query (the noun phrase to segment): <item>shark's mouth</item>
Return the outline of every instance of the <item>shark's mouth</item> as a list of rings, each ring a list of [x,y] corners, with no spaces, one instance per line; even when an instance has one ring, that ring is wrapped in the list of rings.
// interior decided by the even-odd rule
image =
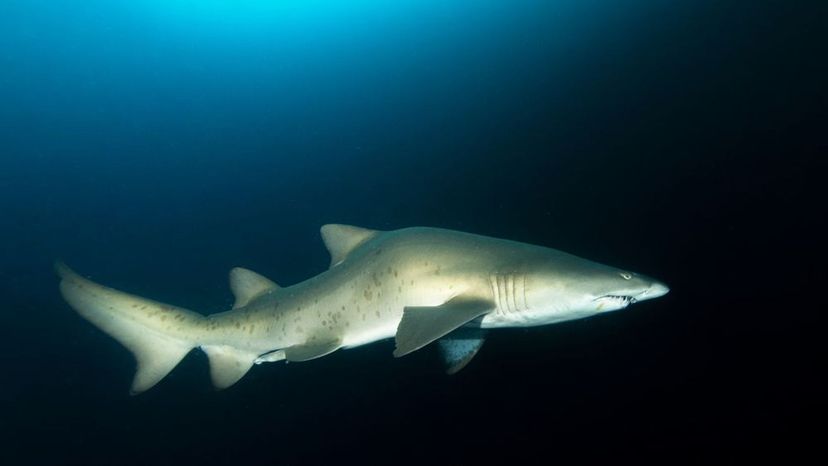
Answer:
[[[618,306],[625,307],[636,302],[637,301],[634,297],[625,295],[605,295],[595,299],[595,301],[603,300],[617,304]]]

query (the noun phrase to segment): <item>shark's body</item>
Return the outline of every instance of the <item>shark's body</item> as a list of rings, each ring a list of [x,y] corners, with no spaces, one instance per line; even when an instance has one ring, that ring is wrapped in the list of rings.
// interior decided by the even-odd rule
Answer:
[[[341,348],[352,348],[395,336],[397,345],[395,356],[404,355],[438,339],[450,372],[456,372],[471,359],[483,343],[485,329],[550,324],[626,307],[629,303],[664,295],[668,288],[650,279],[583,259],[553,249],[441,229],[415,228],[382,232],[341,225],[325,225],[321,232],[332,257],[330,269],[299,284],[283,288],[255,273],[238,267],[230,272],[230,284],[237,301],[231,311],[207,316],[106,288],[81,277],[62,265],[58,265],[63,296],[80,314],[125,345],[135,354],[138,366],[132,389],[136,394],[151,387],[166,375],[193,347],[200,347],[209,355],[213,382],[220,389],[234,384],[253,364],[283,360],[302,361],[322,356]]]

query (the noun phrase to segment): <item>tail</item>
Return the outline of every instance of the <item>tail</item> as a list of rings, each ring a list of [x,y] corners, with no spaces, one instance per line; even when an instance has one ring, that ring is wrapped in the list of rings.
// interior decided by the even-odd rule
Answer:
[[[200,344],[198,340],[203,332],[205,317],[191,311],[135,296],[102,286],[83,278],[61,263],[55,265],[57,274],[61,277],[60,290],[65,299],[80,315],[117,340],[132,352],[137,362],[136,372],[131,388],[131,393],[136,394],[151,388],[169,373],[192,349]]]

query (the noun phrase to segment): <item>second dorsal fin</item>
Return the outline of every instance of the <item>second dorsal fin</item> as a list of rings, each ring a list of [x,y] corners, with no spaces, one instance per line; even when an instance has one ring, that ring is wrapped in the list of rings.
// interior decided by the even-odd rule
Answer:
[[[346,225],[334,224],[328,224],[321,227],[321,234],[324,242],[331,256],[331,262],[330,267],[334,267],[341,262],[356,248],[376,235],[378,231]]]
[[[254,298],[262,294],[279,288],[277,284],[257,273],[240,267],[235,267],[230,271],[229,278],[231,290],[235,298],[234,309],[247,305]]]

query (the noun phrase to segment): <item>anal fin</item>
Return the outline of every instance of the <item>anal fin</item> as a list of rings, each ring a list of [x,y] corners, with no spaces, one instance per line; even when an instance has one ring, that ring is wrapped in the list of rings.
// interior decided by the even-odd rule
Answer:
[[[229,346],[223,345],[205,345],[200,348],[209,356],[211,378],[214,386],[218,389],[224,389],[233,385],[248,372],[258,355],[244,352]]]

